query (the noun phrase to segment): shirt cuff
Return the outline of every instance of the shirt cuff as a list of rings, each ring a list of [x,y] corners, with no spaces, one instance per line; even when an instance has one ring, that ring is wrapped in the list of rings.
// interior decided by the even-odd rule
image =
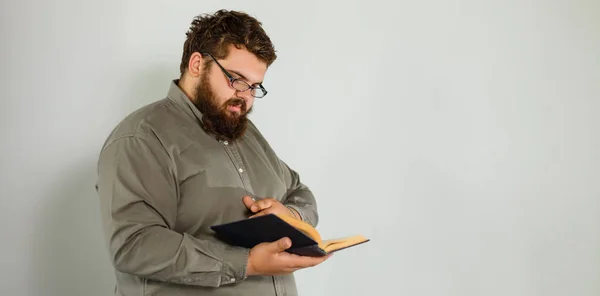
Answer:
[[[285,206],[293,209],[300,215],[300,219],[303,221],[306,221],[306,219],[302,211],[298,206],[290,204],[286,204]]]
[[[221,280],[220,285],[233,284],[245,280],[247,276],[246,272],[249,255],[249,249],[240,247],[230,246],[229,245],[225,247],[223,257],[221,275]]]

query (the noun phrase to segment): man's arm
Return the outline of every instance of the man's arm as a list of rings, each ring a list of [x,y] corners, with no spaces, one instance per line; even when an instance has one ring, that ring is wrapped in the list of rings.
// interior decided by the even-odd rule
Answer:
[[[285,196],[281,202],[284,205],[296,211],[300,216],[303,221],[305,221],[315,227],[317,226],[319,218],[317,208],[317,204],[314,196],[309,187],[304,184],[300,181],[300,177],[298,173],[290,168],[284,161],[279,158],[265,138],[252,121],[249,121],[250,129],[255,132],[258,140],[269,157],[278,165],[287,186],[287,191]]]
[[[313,226],[316,227],[318,223],[318,215],[316,199],[315,198],[309,187],[301,182],[299,174],[293,170],[283,161],[279,159],[280,166],[284,176],[284,178],[288,188],[285,199],[281,202],[285,205],[296,211],[300,216],[302,220],[307,222]]]
[[[98,189],[103,225],[113,266],[119,271],[155,280],[182,284],[215,287],[229,283],[233,283],[244,279],[249,250],[198,239],[188,234],[175,232],[173,228],[176,221],[178,194],[176,173],[170,158],[158,140],[152,136],[136,136],[123,137],[114,141],[101,154],[98,165]]]

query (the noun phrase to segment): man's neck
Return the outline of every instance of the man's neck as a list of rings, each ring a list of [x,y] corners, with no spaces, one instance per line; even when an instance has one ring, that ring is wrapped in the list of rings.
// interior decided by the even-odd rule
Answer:
[[[195,94],[195,87],[194,82],[184,76],[182,76],[177,82],[178,86],[191,101],[194,102]]]

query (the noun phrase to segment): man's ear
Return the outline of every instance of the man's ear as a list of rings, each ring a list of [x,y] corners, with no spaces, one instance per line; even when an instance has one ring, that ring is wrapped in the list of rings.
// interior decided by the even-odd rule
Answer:
[[[201,74],[203,70],[203,65],[204,65],[203,61],[203,57],[200,53],[196,52],[194,52],[190,57],[188,64],[188,74],[192,77],[199,77]]]

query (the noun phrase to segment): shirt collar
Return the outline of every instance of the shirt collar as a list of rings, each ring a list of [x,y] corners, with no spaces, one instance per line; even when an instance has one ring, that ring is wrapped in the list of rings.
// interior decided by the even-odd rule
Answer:
[[[183,91],[178,85],[179,79],[176,79],[171,81],[167,96],[170,100],[174,102],[182,108],[186,114],[195,118],[196,118],[199,124],[202,124],[202,119],[203,115],[193,103],[191,100]]]

